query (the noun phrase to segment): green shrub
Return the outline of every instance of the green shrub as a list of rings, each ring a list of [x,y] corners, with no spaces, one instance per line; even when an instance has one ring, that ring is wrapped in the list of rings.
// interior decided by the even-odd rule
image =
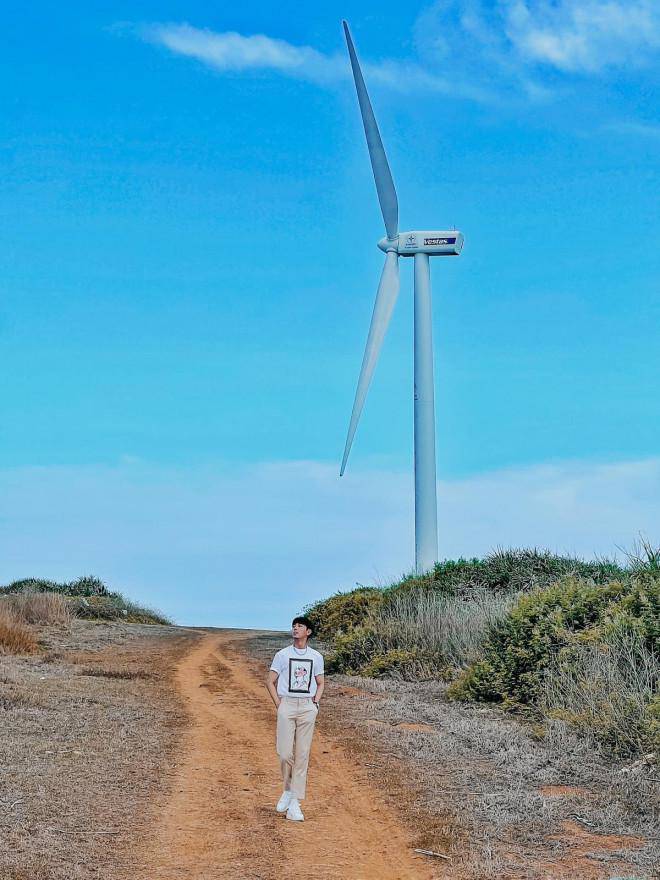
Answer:
[[[69,590],[71,595],[94,596],[108,596],[110,594],[105,584],[97,577],[90,575],[86,575],[78,578],[67,585],[67,589]]]
[[[515,703],[532,704],[538,700],[543,672],[563,647],[568,647],[575,638],[586,640],[599,638],[598,624],[602,623],[607,610],[624,597],[627,587],[618,580],[602,585],[574,578],[568,578],[547,588],[522,595],[506,617],[494,626],[484,645],[484,658],[472,665],[450,688],[450,695],[458,698],[487,701],[501,701],[508,705]],[[568,652],[563,653],[564,662],[568,662]]]
[[[634,577],[627,592],[605,612],[602,630],[603,638],[614,631],[624,631],[637,633],[641,638],[645,647],[660,656],[660,575],[642,571]]]
[[[512,592],[529,591],[569,576],[575,576],[601,583],[626,576],[626,570],[610,560],[586,561],[572,557],[559,556],[548,551],[535,549],[499,549],[483,558],[448,560],[436,564],[433,570],[421,576],[409,575],[388,589],[396,592],[420,589],[449,595],[468,595],[476,588],[500,592]]]
[[[417,662],[419,658],[417,652],[403,649],[392,649],[383,653],[372,656],[369,661],[362,670],[362,674],[368,677],[378,677],[387,674],[398,673],[402,678],[406,679],[406,674],[411,672],[412,668]]]
[[[649,744],[649,751],[654,752],[656,756],[660,756],[660,694],[656,694],[650,701],[646,708],[643,724],[643,733]]]
[[[8,594],[26,592],[48,592],[63,593],[63,585],[54,582],[49,580],[36,578],[27,578],[14,581],[6,586],[0,587],[0,594]]]
[[[324,600],[307,607],[304,612],[314,624],[316,636],[326,642],[330,642],[338,635],[348,633],[364,624],[370,611],[383,601],[383,591],[375,588],[360,587],[350,592],[340,592]]]
[[[449,686],[446,694],[449,699],[482,701],[487,702],[500,702],[503,698],[501,692],[501,680],[498,674],[498,666],[489,660],[481,659],[474,662],[469,669],[458,676]]]
[[[37,578],[28,578],[15,581],[4,587],[0,587],[0,594],[6,594],[28,592],[48,592],[71,596],[103,596],[112,595],[101,580],[93,576],[87,575],[70,582],[60,583],[45,579]]]
[[[375,677],[389,676],[411,680],[434,678],[449,681],[448,698],[495,702],[510,710],[516,709],[534,719],[553,717],[563,719],[617,755],[634,754],[641,749],[657,750],[660,733],[660,702],[657,671],[660,654],[660,552],[646,542],[625,568],[607,560],[585,561],[537,550],[499,550],[483,559],[445,560],[423,576],[410,575],[385,589],[363,588],[336,595],[309,608],[323,639],[332,647],[327,670]]]
[[[82,619],[112,621],[122,621],[132,623],[170,624],[171,621],[159,612],[142,606],[125,599],[121,594],[114,593],[104,596],[85,596],[75,597],[70,600],[72,610],[75,616]]]
[[[332,652],[326,656],[325,667],[328,672],[340,672],[351,675],[360,674],[363,668],[370,660],[374,653],[375,639],[373,631],[361,626],[357,626],[348,633],[340,633],[335,638]]]
[[[369,677],[381,677],[386,676],[400,679],[406,681],[450,680],[454,673],[444,657],[419,649],[392,648],[385,651],[373,654],[370,659],[360,670],[360,674]]]
[[[23,578],[22,580],[14,581],[6,587],[0,587],[0,594],[17,593],[58,593],[63,596],[118,596],[118,593],[110,593],[101,579],[90,575],[84,575],[75,580],[60,584],[41,578]]]
[[[398,582],[383,589],[362,586],[347,592],[341,592],[307,607],[304,612],[314,621],[319,639],[331,644],[336,635],[349,632],[356,627],[364,626],[372,613],[408,594],[439,594],[446,597],[469,597],[477,591],[508,593],[532,590],[572,575],[601,583],[626,577],[626,571],[608,560],[587,562],[575,558],[558,556],[545,550],[529,549],[497,550],[483,559],[469,559],[448,560],[436,564],[433,570],[423,575],[407,575]]]

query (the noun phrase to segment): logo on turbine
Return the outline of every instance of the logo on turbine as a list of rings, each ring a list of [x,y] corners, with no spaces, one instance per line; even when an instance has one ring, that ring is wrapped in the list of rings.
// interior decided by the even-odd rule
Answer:
[[[416,235],[412,234],[409,234],[406,240],[406,247],[416,247],[417,245],[417,240]]]
[[[440,246],[450,244],[455,244],[457,238],[454,237],[450,238],[424,238],[424,246]]]

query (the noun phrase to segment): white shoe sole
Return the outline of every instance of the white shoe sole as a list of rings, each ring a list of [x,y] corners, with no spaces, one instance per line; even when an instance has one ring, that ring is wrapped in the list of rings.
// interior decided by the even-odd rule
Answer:
[[[286,818],[291,821],[296,821],[301,822],[299,821],[304,821],[304,817],[297,818],[289,815],[287,811],[287,813]]]

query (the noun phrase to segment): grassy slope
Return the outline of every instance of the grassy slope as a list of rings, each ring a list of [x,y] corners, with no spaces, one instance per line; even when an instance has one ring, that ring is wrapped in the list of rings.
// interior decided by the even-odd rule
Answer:
[[[30,578],[18,580],[0,588],[0,598],[26,594],[47,594],[63,597],[72,615],[79,618],[94,620],[121,620],[125,622],[139,623],[170,624],[170,620],[157,610],[145,607],[131,601],[118,592],[110,591],[101,580],[93,576],[84,576],[70,582],[60,583],[44,579]]]
[[[624,567],[607,560],[589,562],[532,550],[501,551],[482,559],[446,561],[423,577],[408,577],[384,589],[364,588],[338,594],[307,608],[323,640],[330,645],[329,670],[372,677],[387,676],[413,681],[436,679],[451,683],[447,694],[452,699],[497,702],[507,709],[522,710],[539,720],[562,717],[599,745],[622,756],[660,750],[660,697],[658,687],[660,644],[660,553],[647,546]]]

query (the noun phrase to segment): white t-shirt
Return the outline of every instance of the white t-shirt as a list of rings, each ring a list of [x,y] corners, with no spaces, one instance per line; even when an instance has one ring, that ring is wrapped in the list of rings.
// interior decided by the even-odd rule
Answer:
[[[270,669],[278,673],[277,692],[279,696],[298,697],[312,697],[316,694],[317,686],[315,676],[324,674],[324,663],[322,655],[308,645],[304,650],[298,649],[293,644],[277,652],[271,664]]]

